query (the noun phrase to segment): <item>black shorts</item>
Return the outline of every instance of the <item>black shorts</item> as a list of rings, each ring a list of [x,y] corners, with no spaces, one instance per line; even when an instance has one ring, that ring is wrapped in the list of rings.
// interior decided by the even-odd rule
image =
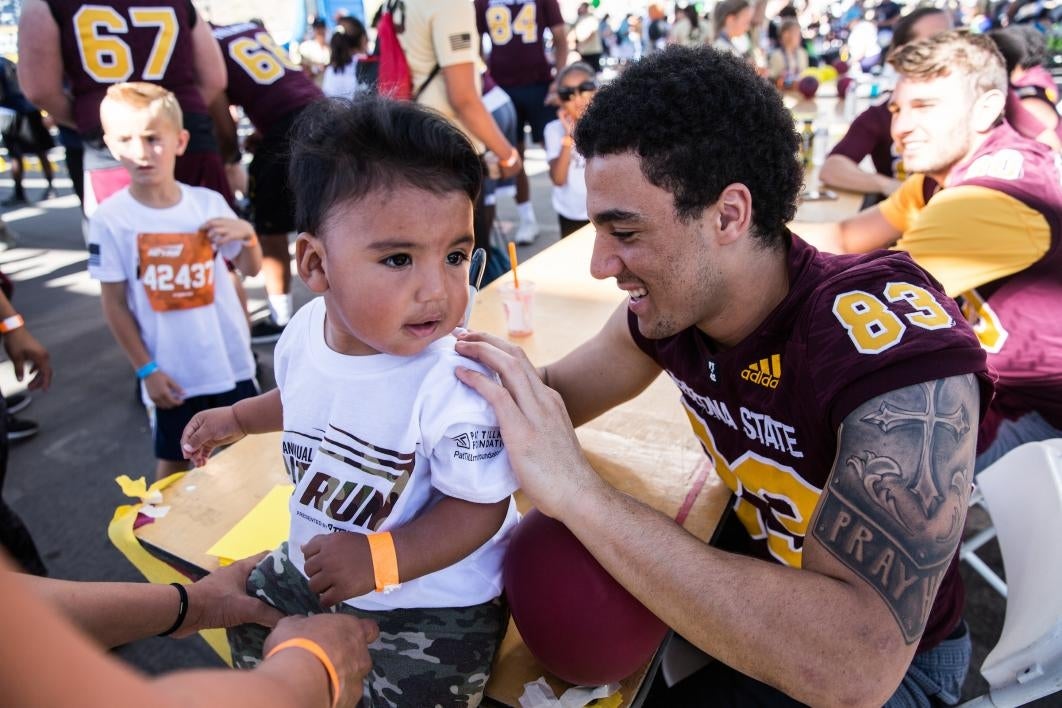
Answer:
[[[256,150],[248,171],[248,193],[253,212],[253,222],[258,235],[286,234],[295,230],[294,216],[295,206],[294,196],[288,186],[288,170],[290,159],[290,136],[293,124],[303,109],[298,109],[278,121],[263,138]]]
[[[180,406],[175,408],[154,410],[154,445],[156,458],[171,461],[185,461],[180,442],[185,427],[196,413],[212,408],[230,406],[241,400],[258,395],[259,391],[257,383],[252,379],[237,382],[236,387],[230,391],[187,398]]]
[[[542,144],[545,125],[557,118],[557,108],[543,104],[548,94],[549,83],[515,86],[502,86],[503,90],[509,95],[516,108],[517,116],[517,137],[521,142],[524,132],[524,126],[529,125],[531,129],[532,139],[535,143]]]

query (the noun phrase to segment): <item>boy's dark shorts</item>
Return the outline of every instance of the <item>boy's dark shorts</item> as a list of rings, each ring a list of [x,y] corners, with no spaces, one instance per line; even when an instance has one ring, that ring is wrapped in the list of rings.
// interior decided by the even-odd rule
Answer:
[[[530,125],[533,142],[543,144],[544,126],[557,118],[557,108],[543,104],[548,94],[549,83],[543,83],[518,86],[506,86],[502,87],[510,97],[516,109],[517,115],[517,136],[519,141],[523,139],[525,125]]]
[[[184,428],[196,413],[212,408],[230,406],[243,399],[258,395],[259,391],[256,381],[252,379],[237,382],[236,387],[230,391],[188,398],[179,407],[168,409],[154,409],[154,444],[156,459],[184,462],[185,458],[182,452],[180,442]]]
[[[290,135],[295,121],[304,109],[298,109],[278,121],[263,138],[256,150],[248,171],[248,194],[253,210],[253,223],[259,236],[286,234],[295,230],[294,213],[295,209],[294,196],[288,186],[288,171],[290,160]]]

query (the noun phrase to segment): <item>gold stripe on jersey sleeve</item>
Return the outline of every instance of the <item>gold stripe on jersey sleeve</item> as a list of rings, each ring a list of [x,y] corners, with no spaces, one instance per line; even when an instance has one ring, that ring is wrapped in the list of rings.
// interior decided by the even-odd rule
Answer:
[[[916,174],[907,178],[895,192],[886,199],[878,204],[881,215],[898,231],[905,232],[916,220],[920,211],[926,206],[923,197],[924,174]]]
[[[948,295],[953,296],[1023,270],[1039,260],[1047,251],[1051,242],[1050,228],[1043,214],[1001,191],[978,186],[967,185],[945,189],[936,195],[897,244],[897,248],[909,252],[916,262],[941,282]]]

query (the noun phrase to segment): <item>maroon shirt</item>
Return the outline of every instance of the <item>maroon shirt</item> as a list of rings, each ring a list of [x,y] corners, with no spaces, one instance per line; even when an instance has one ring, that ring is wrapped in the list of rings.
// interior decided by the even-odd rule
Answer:
[[[109,85],[126,81],[147,81],[161,85],[175,94],[184,113],[206,115],[207,109],[196,85],[193,44],[190,34],[198,18],[190,0],[173,0],[145,3],[139,0],[110,0],[107,5],[89,5],[73,0],[46,0],[59,29],[64,70],[74,97],[74,117],[80,133],[90,139],[100,135],[99,107]]]
[[[995,323],[983,323],[1007,333],[1001,344],[989,348],[988,363],[998,377],[993,412],[1003,417],[1014,418],[1032,411],[1038,412],[1054,427],[1062,429],[1062,320],[1060,313],[1062,294],[1062,177],[1056,155],[1048,146],[1022,137],[1004,123],[993,131],[971,159],[953,169],[948,178],[948,189],[963,185],[981,186],[1004,193],[1042,214],[1050,230],[1050,240],[1047,252],[1027,269],[975,288],[976,297],[984,301],[994,314]],[[993,238],[992,231],[970,234],[970,238]],[[1006,162],[1007,170],[992,169]],[[1014,228],[1025,230],[1026,225],[1014,224]],[[932,209],[932,200],[925,208]]]
[[[1015,88],[1034,87],[1041,89],[1044,95],[1045,99],[1053,105],[1056,103],[1059,94],[1057,85],[1053,77],[1048,70],[1041,66],[1035,66],[1026,70],[1022,76],[1012,82]]]
[[[249,22],[232,25],[212,27],[213,35],[218,40],[225,58],[228,77],[227,94],[231,103],[241,106],[250,121],[258,132],[264,135],[280,120],[318,99],[323,98],[321,90],[293,63],[262,26]]]
[[[724,482],[735,492],[734,511],[751,538],[751,553],[763,559],[801,568],[804,538],[836,459],[838,426],[851,411],[871,398],[914,384],[973,372],[983,379],[982,411],[991,391],[986,375],[985,353],[953,300],[942,293],[938,284],[905,254],[881,251],[860,256],[837,256],[821,253],[794,235],[791,240],[788,257],[790,292],[753,333],[735,347],[721,349],[696,327],[656,341],[641,336],[635,316],[629,315],[630,330],[636,344],[666,370],[682,391],[682,401],[694,430]],[[892,345],[876,353],[861,353],[837,311],[836,298],[851,293],[876,300],[907,325]],[[953,559],[937,594],[920,647],[926,650],[951,633],[961,616],[965,593]],[[891,303],[882,295],[887,286],[900,281],[924,289],[951,318],[951,325],[931,331],[915,325],[908,317],[916,312],[903,298]],[[965,497],[950,500],[965,507]]]
[[[847,157],[857,164],[870,155],[876,171],[884,176],[898,178],[898,168],[901,161],[894,149],[890,132],[891,124],[891,114],[888,108],[888,98],[880,103],[872,105],[855,119],[843,139],[834,146],[830,153]]]
[[[492,46],[488,67],[495,81],[503,87],[548,83],[552,80],[551,68],[545,52],[544,29],[565,24],[557,0],[475,0],[475,5],[478,28],[481,34],[486,34],[491,38]]]

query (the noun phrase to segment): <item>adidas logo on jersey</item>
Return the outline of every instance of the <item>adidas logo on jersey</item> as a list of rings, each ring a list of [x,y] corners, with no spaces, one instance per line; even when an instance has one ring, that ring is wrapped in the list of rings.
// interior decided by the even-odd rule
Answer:
[[[773,354],[769,360],[765,358],[750,364],[741,372],[741,379],[772,389],[777,388],[781,375],[781,360],[779,354]]]

